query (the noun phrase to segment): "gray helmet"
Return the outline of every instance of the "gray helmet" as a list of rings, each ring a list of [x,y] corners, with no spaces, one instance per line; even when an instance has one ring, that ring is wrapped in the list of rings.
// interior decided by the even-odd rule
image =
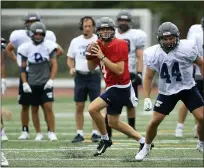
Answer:
[[[42,22],[36,22],[32,24],[31,23],[29,34],[31,38],[34,42],[34,43],[39,44],[44,41],[44,40],[46,33],[46,27],[44,23]],[[38,33],[39,33],[43,36],[40,38],[35,38],[34,35]]]
[[[158,29],[157,33],[157,37],[158,41],[163,49],[168,52],[174,49],[179,43],[179,37],[180,33],[179,30],[176,25],[170,22],[165,22],[161,24]],[[161,39],[166,36],[169,36],[172,35],[176,37],[176,42],[169,45],[169,44],[167,45],[161,42]]]
[[[115,36],[115,24],[113,20],[109,17],[102,17],[97,21],[96,26],[96,33],[99,39],[100,39],[104,41],[108,41],[112,40]],[[110,33],[105,34],[107,35],[102,36],[99,32],[100,28],[101,29],[104,28],[108,28],[112,29],[112,32]]]
[[[117,14],[116,19],[117,27],[123,32],[125,32],[131,28],[132,21],[132,17],[130,13],[128,11],[122,10],[124,11],[121,11]],[[120,23],[121,20],[125,20],[129,22],[125,24],[126,23]]]
[[[5,49],[6,47],[6,43],[7,43],[5,39],[1,37],[1,49]]]
[[[29,13],[24,16],[24,21],[25,27],[28,31],[30,27],[30,24],[27,23],[30,21],[41,21],[41,16],[37,13]]]

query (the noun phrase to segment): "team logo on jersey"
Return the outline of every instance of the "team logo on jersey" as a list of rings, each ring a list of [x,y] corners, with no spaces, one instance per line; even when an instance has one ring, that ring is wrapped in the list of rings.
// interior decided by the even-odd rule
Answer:
[[[155,105],[156,107],[160,107],[162,103],[163,104],[164,103],[158,100],[156,100]]]
[[[47,95],[48,98],[52,98],[53,97],[53,93],[52,92],[48,92]]]

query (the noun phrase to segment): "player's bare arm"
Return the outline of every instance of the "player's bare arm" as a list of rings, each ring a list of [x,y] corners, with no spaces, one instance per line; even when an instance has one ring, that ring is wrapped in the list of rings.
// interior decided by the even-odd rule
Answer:
[[[27,60],[27,58],[22,56],[21,69],[21,78],[23,83],[27,83],[26,74]]]
[[[136,51],[137,63],[136,61],[137,67],[137,72],[142,72],[143,70],[143,49],[137,49]]]
[[[74,59],[68,56],[67,59],[67,65],[70,70],[70,73],[73,77],[75,74],[75,66]]]
[[[51,68],[50,79],[52,79],[52,81],[55,77],[56,76],[58,67],[57,62],[55,57],[51,57],[53,58],[50,58]]]
[[[10,41],[7,45],[5,51],[6,49],[6,53],[9,58],[16,62],[17,62],[17,58],[14,52],[15,48],[11,42]]]
[[[122,75],[124,71],[124,61],[119,61],[121,62],[114,63],[111,61],[106,57],[105,56],[98,45],[97,46],[92,48],[92,51],[95,53],[91,55],[98,57],[101,61],[103,61],[106,66],[113,72],[118,75]]]
[[[204,66],[204,62],[203,57],[197,57],[195,61],[193,62],[199,67],[202,77],[204,77],[204,73],[203,70]]]
[[[0,57],[1,55],[1,78],[5,78],[6,76],[5,72],[4,59],[2,53],[1,53]]]
[[[155,73],[155,71],[149,68],[148,69],[148,65],[146,68],[146,71],[144,79],[144,87],[143,85],[144,89],[144,94],[146,98],[150,98],[151,91],[151,87],[152,81],[154,77]]]

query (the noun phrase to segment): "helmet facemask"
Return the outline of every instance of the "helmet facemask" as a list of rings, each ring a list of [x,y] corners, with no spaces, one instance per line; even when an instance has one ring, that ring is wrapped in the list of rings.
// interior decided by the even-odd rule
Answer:
[[[165,37],[165,35],[161,37],[157,37],[158,39],[158,41],[163,50],[168,53],[172,50],[176,48],[179,43],[179,37],[175,35],[166,35]]]
[[[102,27],[104,28],[99,28],[96,33],[97,33],[99,39],[100,39],[105,42],[111,41],[115,36],[115,29],[110,27]]]
[[[31,30],[30,33],[31,39],[33,40],[34,44],[38,45],[39,44],[43,42],[45,37],[45,34],[42,30],[41,32],[39,28],[39,31],[38,28],[34,34]]]
[[[131,27],[131,20],[125,19],[118,19],[117,22],[118,27],[121,32],[125,32],[129,30]]]

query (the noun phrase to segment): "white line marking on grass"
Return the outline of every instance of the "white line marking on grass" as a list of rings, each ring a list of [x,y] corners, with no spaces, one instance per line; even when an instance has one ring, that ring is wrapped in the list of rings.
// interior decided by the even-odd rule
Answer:
[[[56,131],[56,134],[59,135],[65,136],[66,135],[76,135],[76,132],[69,133],[68,131],[67,133],[63,132],[61,133]],[[174,133],[168,132],[158,132],[157,135],[170,135],[174,136]],[[13,132],[12,133],[10,132],[5,134],[10,135],[20,135],[21,131],[20,133],[20,129],[19,132]],[[126,136],[125,135],[119,132],[115,133],[113,133],[113,138],[114,136],[115,135],[122,135]],[[189,133],[191,132],[187,133],[184,133],[184,137],[186,135],[192,135],[193,138],[193,133]],[[28,134],[30,135],[36,135],[36,133],[34,132],[30,133]],[[140,132],[140,134],[144,134],[145,136],[146,132]],[[85,137],[87,135],[90,135],[90,133],[85,133]],[[44,133],[42,133],[46,135],[47,133],[48,132]],[[71,130],[67,128],[65,128],[68,130]],[[76,128],[71,128],[74,129]],[[176,138],[179,139],[181,138]]]
[[[134,160],[133,158],[106,158],[95,157],[91,158],[70,158],[66,159],[54,158],[23,158],[9,159],[7,160],[14,161],[77,161],[75,160],[80,161],[85,161],[83,160],[90,161],[97,161],[95,160],[100,161],[101,159],[101,161],[105,160],[106,161],[126,161],[128,159],[131,161],[135,161]],[[189,161],[195,160],[199,161],[204,159],[202,158],[193,158],[183,157],[181,158],[147,158],[142,162],[147,161],[171,161],[169,162],[174,161],[184,161],[188,160]]]
[[[34,149],[30,148],[14,149],[2,149],[3,151],[12,152],[31,152],[29,153],[36,152],[42,153],[45,152],[49,152],[54,151],[52,152],[60,151],[58,152],[63,151],[79,151],[83,150],[94,151],[96,150],[96,146],[95,148],[85,147],[60,147],[59,149],[47,148],[42,149],[38,148],[36,150],[36,148]],[[153,150],[195,150],[196,152],[196,148],[184,148],[186,147],[180,148],[171,148],[173,147],[165,148],[158,148],[154,147]],[[135,148],[124,148],[112,147],[108,149],[111,150],[125,150],[123,149],[132,150],[137,150],[136,146]]]
[[[164,144],[168,143],[170,144],[185,143],[196,143],[196,140],[192,139],[186,139],[184,140],[155,140],[154,143],[159,144]],[[115,139],[117,140],[112,139],[113,141],[113,143],[117,143],[119,142],[118,146],[119,145],[132,145],[139,144],[134,140],[119,140]],[[43,140],[39,141],[31,140],[10,140],[7,142],[47,142],[50,140]],[[62,140],[58,139],[60,140],[55,142],[70,142],[73,140]],[[85,141],[86,143],[86,140]]]

